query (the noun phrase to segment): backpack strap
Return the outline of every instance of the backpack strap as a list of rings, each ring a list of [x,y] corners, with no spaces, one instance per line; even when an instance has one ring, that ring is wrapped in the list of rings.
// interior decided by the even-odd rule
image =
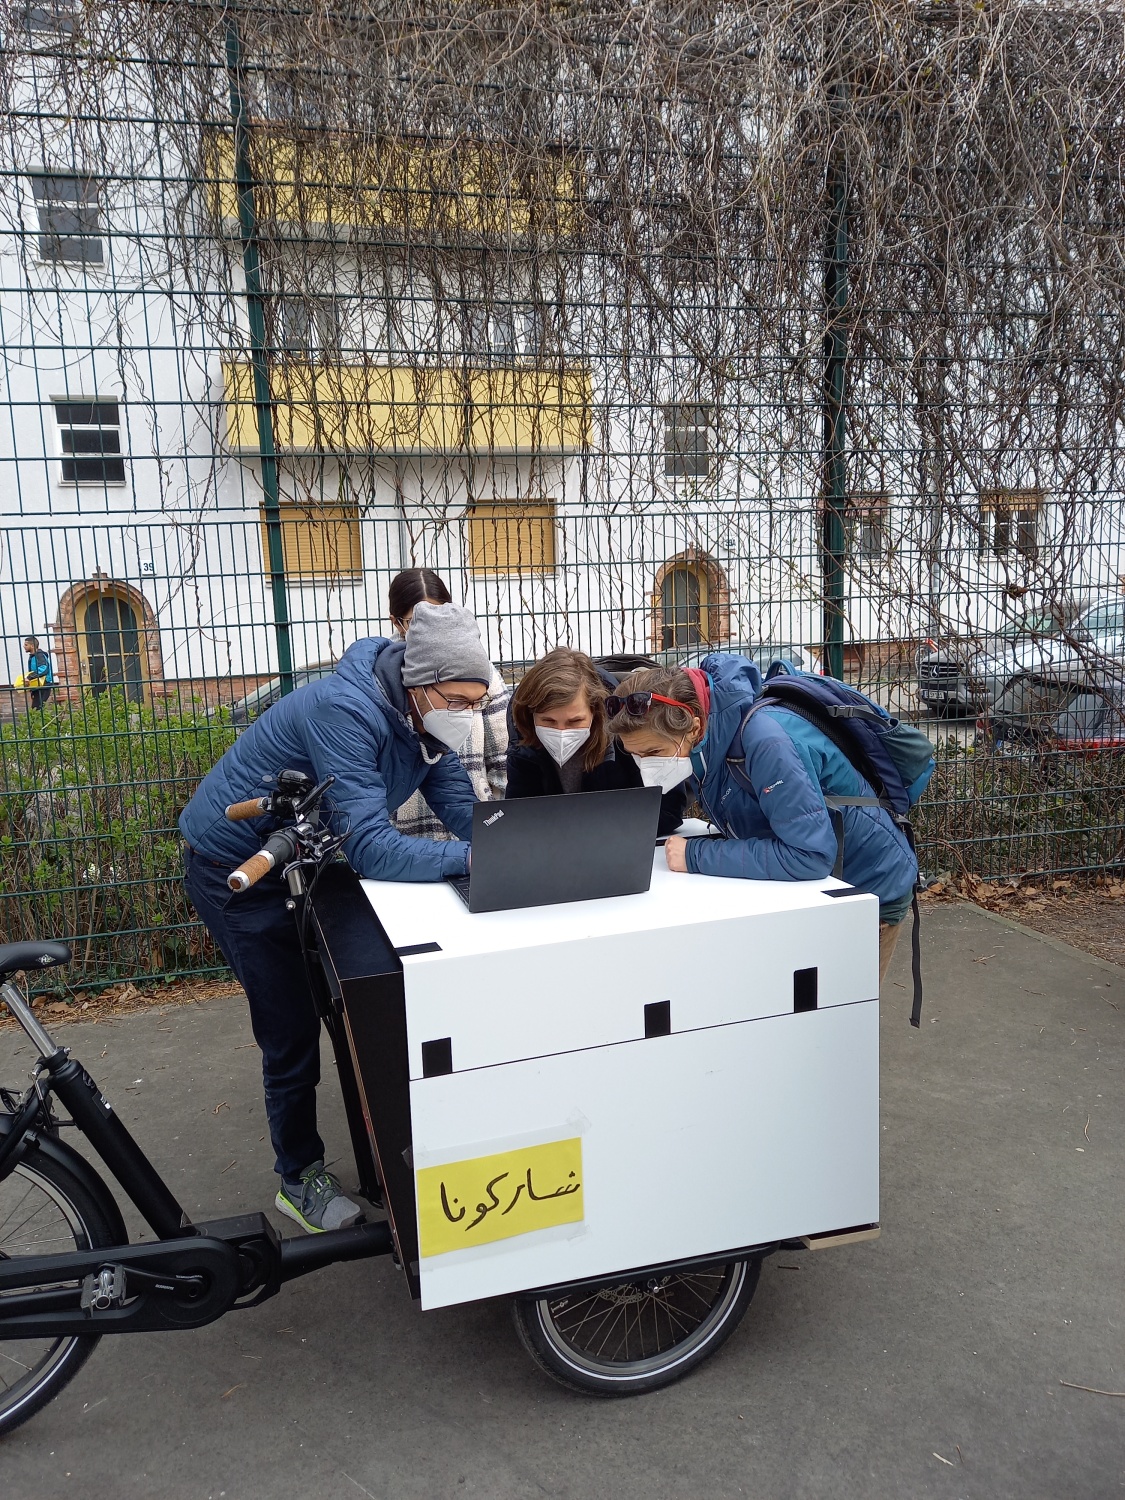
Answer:
[[[912,964],[913,996],[910,1025],[919,1030],[923,995],[920,962],[920,912],[918,898],[919,886],[916,882],[912,896],[911,910],[913,915],[912,936]],[[905,817],[896,817],[895,822],[906,838],[912,852],[917,851],[913,827]]]
[[[756,796],[753,786],[745,771],[745,752],[735,757],[729,754],[725,758],[725,763],[735,777],[739,780]],[[759,696],[744,713],[732,744],[736,744],[741,751],[743,737],[745,729],[752,716],[763,703],[763,699]]]
[[[888,719],[876,710],[863,705],[847,704],[824,704],[820,706],[826,715],[834,719],[861,719],[886,724]],[[779,702],[785,701],[779,698]]]
[[[840,797],[822,793],[824,802],[829,811],[837,841],[837,856],[832,872],[834,878],[843,879],[844,829],[843,808],[851,806],[864,806],[879,807],[890,810],[886,801],[878,797]]]

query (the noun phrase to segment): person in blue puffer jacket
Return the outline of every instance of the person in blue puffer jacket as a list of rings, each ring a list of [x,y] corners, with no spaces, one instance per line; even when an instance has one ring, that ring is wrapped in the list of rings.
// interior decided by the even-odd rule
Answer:
[[[253,797],[281,770],[296,770],[316,781],[336,777],[325,805],[333,831],[346,836],[343,849],[353,869],[362,877],[400,881],[434,881],[467,872],[475,792],[455,752],[471,735],[474,712],[485,698],[493,669],[472,614],[458,605],[418,603],[404,640],[362,639],[345,652],[336,671],[283,697],[250,726],[204,778],[178,821],[185,841],[185,887],[196,909],[248,995],[253,1032],[262,1054],[266,1110],[281,1183],[275,1206],[310,1232],[346,1227],[363,1216],[324,1164],[324,1147],[315,1123],[320,1061],[320,1027],[283,881],[273,873],[242,894],[232,894],[225,884],[231,870],[257,851],[269,827],[226,820],[226,806]],[[456,838],[448,843],[406,836],[393,827],[390,815],[418,789]]]
[[[837,837],[824,796],[872,797],[872,789],[839,748],[811,723],[778,703],[764,706],[750,717],[739,737],[743,718],[763,686],[757,665],[745,658],[717,653],[704,658],[699,668],[640,669],[622,681],[607,703],[610,730],[638,762],[643,782],[665,790],[693,776],[706,817],[726,836],[722,839],[668,838],[664,849],[670,870],[708,875],[773,880],[816,880],[830,876],[837,856]],[[880,979],[884,975],[911,903],[918,872],[915,854],[887,812],[878,806],[843,808],[843,878],[857,889],[877,895],[880,902]],[[727,759],[735,760],[742,775],[737,775]]]

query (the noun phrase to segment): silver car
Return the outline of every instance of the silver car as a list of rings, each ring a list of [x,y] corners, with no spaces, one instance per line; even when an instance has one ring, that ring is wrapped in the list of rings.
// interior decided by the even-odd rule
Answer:
[[[1125,599],[1120,595],[1099,600],[1079,611],[1066,610],[1025,616],[994,635],[975,642],[955,642],[920,652],[918,663],[918,698],[931,712],[976,711],[989,708],[1003,687],[1016,673],[1042,671],[1063,666],[1076,669],[1125,658]]]

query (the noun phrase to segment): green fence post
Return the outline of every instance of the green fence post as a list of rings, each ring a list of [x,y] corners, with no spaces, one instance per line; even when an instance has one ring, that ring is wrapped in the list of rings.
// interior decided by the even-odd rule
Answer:
[[[287,587],[284,558],[278,474],[267,356],[267,347],[254,188],[248,149],[248,129],[242,79],[241,43],[236,21],[228,19],[226,35],[227,64],[230,80],[230,105],[234,128],[235,177],[250,338],[256,426],[264,504],[264,516],[281,696],[291,692],[294,686]]]
[[[844,518],[847,505],[847,479],[845,450],[848,272],[848,177],[845,157],[835,140],[831,141],[826,181],[827,219],[825,242],[824,279],[825,330],[823,380],[823,483],[822,548],[824,670],[836,679],[843,679],[843,616],[846,537]],[[830,118],[835,122],[836,110],[844,89],[839,81],[830,89]]]

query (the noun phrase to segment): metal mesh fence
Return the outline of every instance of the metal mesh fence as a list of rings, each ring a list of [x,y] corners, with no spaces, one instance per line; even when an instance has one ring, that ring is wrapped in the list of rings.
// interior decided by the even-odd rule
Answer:
[[[432,566],[477,614],[494,659],[509,678],[553,644],[689,658],[708,648],[795,657],[847,676],[898,715],[924,717],[939,748],[939,770],[918,818],[923,867],[989,876],[1105,869],[1125,860],[1120,713],[1125,511],[1120,477],[1124,284],[1112,247],[1125,221],[1115,176],[1123,51],[1118,20],[1000,5],[986,16],[945,7],[543,7],[136,4],[57,4],[0,6],[5,126],[0,174],[0,642],[0,937],[52,933],[78,940],[79,984],[197,970],[217,963],[182,896],[175,818],[198,779],[254,712],[332,663],[360,635],[389,632],[386,585],[402,566]],[[1001,753],[973,722],[1019,674],[1062,682],[1087,716],[1085,732]],[[1032,73],[1053,110],[1033,108],[1013,84]]]

